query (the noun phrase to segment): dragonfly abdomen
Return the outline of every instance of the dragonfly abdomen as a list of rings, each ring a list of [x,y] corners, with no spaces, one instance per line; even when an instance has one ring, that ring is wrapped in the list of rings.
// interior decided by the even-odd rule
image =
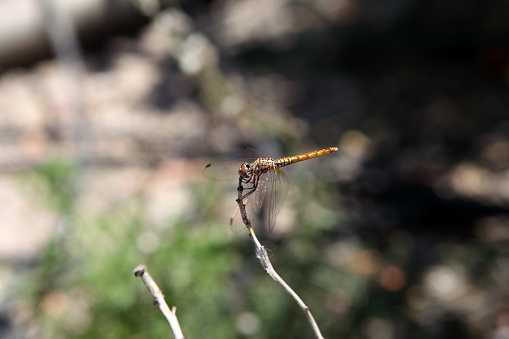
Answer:
[[[280,158],[274,161],[277,167],[282,167],[298,162],[310,159],[330,153],[338,151],[338,147],[330,147],[323,149],[319,150],[298,155],[294,156]]]

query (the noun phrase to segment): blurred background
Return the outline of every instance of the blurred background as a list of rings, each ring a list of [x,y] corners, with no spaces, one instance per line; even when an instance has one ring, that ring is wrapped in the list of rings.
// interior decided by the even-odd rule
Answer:
[[[254,225],[263,244],[269,248],[274,267],[310,307],[325,338],[509,338],[509,2],[505,0],[242,0],[238,1],[90,0],[0,0],[0,338],[151,338],[172,337],[167,324],[132,269],[143,262],[161,287],[170,306],[176,306],[184,334],[189,338],[309,338],[313,335],[303,314],[292,299],[263,272],[246,233],[232,234],[227,223],[235,207],[236,183],[204,180],[201,169],[210,161],[242,157],[246,146],[272,157],[287,156],[332,146],[341,147],[339,152],[284,168],[290,180],[289,194],[272,233]]]

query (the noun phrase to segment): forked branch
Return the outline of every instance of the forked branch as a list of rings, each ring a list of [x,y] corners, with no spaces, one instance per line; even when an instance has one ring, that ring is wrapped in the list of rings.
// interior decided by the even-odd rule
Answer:
[[[174,335],[175,339],[184,339],[184,336],[180,327],[176,314],[176,307],[173,307],[171,311],[164,298],[164,295],[159,287],[147,271],[145,265],[139,265],[134,271],[135,276],[140,277],[147,288],[152,295],[154,299],[153,304],[158,307],[168,322],[171,328]]]
[[[248,218],[244,202],[242,198],[244,189],[243,187],[242,176],[239,179],[239,184],[237,189],[238,195],[237,201],[243,222],[248,229],[251,239],[255,245],[256,254],[266,273],[282,287],[286,292],[292,296],[305,315],[312,328],[316,338],[320,339],[324,338],[321,333],[319,328],[311,312],[308,307],[297,294],[278,274],[273,267],[270,261],[265,247],[260,244],[252,227],[250,219]]]

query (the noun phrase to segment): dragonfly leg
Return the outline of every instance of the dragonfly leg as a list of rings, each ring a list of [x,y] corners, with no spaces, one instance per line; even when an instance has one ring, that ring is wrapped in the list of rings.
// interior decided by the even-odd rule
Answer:
[[[252,182],[252,186],[250,187],[245,188],[241,186],[240,185],[239,189],[241,188],[243,190],[247,190],[248,192],[242,195],[241,199],[243,200],[256,191],[257,187],[258,189],[259,178],[255,177],[252,177],[246,180],[242,180],[242,182],[248,184],[253,178]]]

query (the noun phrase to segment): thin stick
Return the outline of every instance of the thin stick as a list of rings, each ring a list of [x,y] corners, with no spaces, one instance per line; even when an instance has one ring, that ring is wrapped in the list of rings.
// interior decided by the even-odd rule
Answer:
[[[176,314],[176,307],[173,307],[171,311],[164,298],[162,291],[150,275],[146,269],[145,265],[140,265],[135,268],[134,273],[135,276],[140,277],[147,288],[154,298],[153,304],[158,307],[168,322],[176,339],[184,339],[184,336],[180,327]]]
[[[250,238],[255,245],[256,254],[266,273],[283,288],[286,292],[292,296],[304,313],[314,332],[317,339],[324,339],[316,322],[309,308],[298,295],[278,274],[273,267],[271,263],[265,247],[260,244],[252,227],[251,222],[247,215],[245,205],[242,198],[243,187],[242,182],[242,176],[239,179],[239,185],[237,189],[238,193],[238,197],[237,201],[243,222],[246,226],[250,234]]]

